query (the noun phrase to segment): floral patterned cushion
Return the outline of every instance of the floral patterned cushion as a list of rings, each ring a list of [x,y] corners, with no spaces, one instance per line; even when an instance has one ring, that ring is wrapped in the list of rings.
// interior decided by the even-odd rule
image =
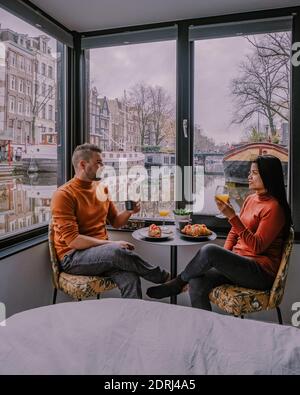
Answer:
[[[113,280],[107,277],[93,276],[89,276],[73,275],[62,272],[60,266],[56,253],[54,245],[54,232],[53,227],[52,220],[50,220],[49,225],[49,247],[52,270],[52,278],[54,287],[61,290],[70,296],[75,299],[81,299],[96,295],[108,290],[110,290],[116,287],[116,285]]]
[[[71,275],[61,271],[59,278],[59,289],[75,299],[81,299],[90,297],[112,289],[116,287],[116,285],[112,279],[104,277],[92,276]]]
[[[280,304],[283,297],[286,280],[287,276],[289,260],[293,245],[294,237],[294,232],[292,227],[290,230],[289,236],[284,245],[281,262],[271,290],[262,291],[225,284],[217,287],[212,290],[209,295],[210,301],[215,304],[220,308],[228,313],[239,316],[245,314],[262,310],[267,310],[275,308]]]
[[[267,308],[269,301],[270,291],[260,291],[226,284],[219,286],[214,288],[211,292],[209,296],[211,302],[215,304],[220,308],[230,314],[240,316],[252,312],[263,310]]]

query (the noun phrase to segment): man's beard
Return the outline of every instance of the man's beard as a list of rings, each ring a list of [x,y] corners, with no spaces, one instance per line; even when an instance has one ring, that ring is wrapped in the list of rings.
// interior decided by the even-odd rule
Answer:
[[[102,172],[102,169],[98,169],[96,173],[96,174],[93,175],[92,181],[99,181],[103,178],[101,176]]]
[[[97,170],[95,177],[95,181],[99,181],[102,180],[102,177],[101,177],[103,169],[101,168]]]
[[[87,176],[90,181],[99,181],[103,178],[101,178],[102,169],[98,169],[100,170],[97,170],[96,174],[92,174],[85,171],[86,176]]]

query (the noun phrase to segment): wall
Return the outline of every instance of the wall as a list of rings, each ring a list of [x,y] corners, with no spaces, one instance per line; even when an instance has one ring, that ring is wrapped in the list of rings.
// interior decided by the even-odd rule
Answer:
[[[52,303],[52,292],[51,275],[47,243],[42,244],[0,261],[0,302],[5,303],[8,316],[24,310],[46,305]],[[297,264],[300,257],[300,245],[295,245],[293,250],[285,293],[281,308],[283,315],[283,319],[286,324],[290,324],[292,312],[291,307],[294,302],[300,302],[300,288],[299,284],[300,274],[300,266]],[[136,252],[140,254],[143,258],[161,266],[163,268],[169,270],[170,255],[169,254],[169,247],[158,245],[154,249],[153,245],[135,241],[136,248]],[[180,247],[178,250],[178,272],[184,268],[186,264],[193,256],[199,248],[195,245],[190,247]],[[276,311],[270,311],[253,314],[246,317],[259,320],[277,322],[277,318]],[[130,233],[114,231],[110,235],[112,240],[125,240],[133,242]],[[186,306],[190,306],[189,301],[188,292],[178,296],[178,304]],[[103,297],[119,297],[119,291],[116,289],[103,293]],[[58,292],[57,302],[64,302],[72,300],[62,293]],[[145,292],[150,283],[145,280],[142,280],[144,298],[148,299]],[[163,299],[162,302],[168,303],[169,299]],[[217,243],[222,244],[221,240]]]
[[[48,247],[46,242],[35,247],[9,257],[0,261],[0,302],[5,303],[7,317],[21,311],[49,304],[51,303],[51,294],[52,290],[51,279],[51,274],[49,262]]]

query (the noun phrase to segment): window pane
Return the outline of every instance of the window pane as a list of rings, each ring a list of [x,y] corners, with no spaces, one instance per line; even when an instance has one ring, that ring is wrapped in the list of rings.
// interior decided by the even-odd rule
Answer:
[[[63,45],[51,37],[27,23],[0,8],[0,60],[1,64],[0,71],[0,174],[0,238],[24,231],[42,224],[46,224],[49,218],[51,197],[57,186],[58,165],[57,160],[58,137],[64,132],[64,124],[62,120],[62,97],[58,98],[58,91],[63,83],[63,79],[61,63],[63,59]]]
[[[90,68],[89,73],[89,141],[102,149],[105,166],[103,181],[108,184],[113,197],[120,209],[124,210],[124,199],[134,200],[141,199],[142,203],[142,208],[138,216],[147,217],[156,217],[161,207],[169,215],[174,207],[175,134],[175,105],[176,83],[175,67],[176,63],[176,41],[163,41],[159,42],[93,49],[89,51]],[[116,175],[115,179],[108,177]]]
[[[289,123],[289,103],[290,91],[289,87],[290,69],[289,62],[291,47],[291,32],[277,32],[266,34],[259,34],[240,37],[221,38],[195,41],[195,47],[194,148],[194,165],[205,171],[204,203],[200,213],[212,215],[219,214],[214,201],[214,196],[217,186],[226,184],[229,188],[230,201],[238,213],[242,204],[249,191],[247,177],[250,166],[250,161],[260,154],[270,154],[279,157],[283,165],[285,175],[287,179]]]

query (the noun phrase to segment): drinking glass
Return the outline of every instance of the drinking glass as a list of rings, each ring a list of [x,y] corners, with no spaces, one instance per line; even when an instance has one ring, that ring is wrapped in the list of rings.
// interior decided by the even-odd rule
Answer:
[[[162,217],[163,217],[163,222],[161,228],[162,231],[168,231],[168,227],[166,226],[165,225],[165,219],[170,213],[170,208],[165,205],[159,205],[158,210],[159,216]]]
[[[221,201],[228,204],[229,202],[229,192],[227,186],[223,185],[218,185],[216,188],[215,194],[215,198],[216,198]],[[227,218],[221,213],[219,214],[217,214],[216,217],[221,218]]]

